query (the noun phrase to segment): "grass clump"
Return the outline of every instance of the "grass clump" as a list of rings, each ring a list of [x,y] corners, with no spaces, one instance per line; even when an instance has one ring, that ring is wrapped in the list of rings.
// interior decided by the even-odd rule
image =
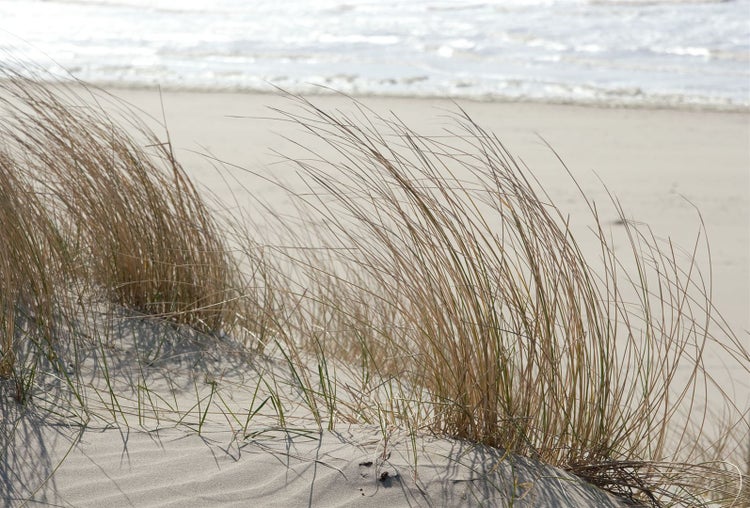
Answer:
[[[85,87],[75,89],[60,85],[45,85],[6,71],[0,84],[0,104],[3,120],[0,129],[0,347],[0,374],[20,402],[31,398],[37,374],[52,369],[53,377],[61,378],[83,406],[79,364],[92,349],[111,342],[107,324],[124,309],[137,315],[153,316],[209,334],[230,330],[237,320],[239,274],[225,244],[224,233],[173,154],[169,139],[164,142],[110,95]],[[85,355],[78,345],[88,343]],[[100,368],[107,372],[105,357]]]
[[[563,467],[606,489],[641,502],[700,504],[707,490],[728,505],[748,495],[737,493],[748,476],[705,458],[702,428],[708,417],[707,403],[701,413],[697,399],[706,390],[721,393],[733,426],[717,455],[741,463],[748,441],[747,408],[738,407],[702,366],[702,353],[707,347],[732,350],[728,363],[743,376],[750,374],[748,350],[713,310],[707,283],[695,266],[696,251],[682,259],[675,246],[627,220],[614,199],[628,255],[616,254],[615,240],[602,225],[595,204],[580,193],[589,210],[594,242],[584,246],[569,219],[551,200],[526,167],[514,159],[498,139],[463,114],[454,117],[456,129],[438,137],[421,136],[394,117],[385,119],[358,105],[358,115],[332,114],[300,98],[302,113],[279,112],[315,137],[309,156],[295,161],[308,183],[306,217],[319,217],[304,224],[316,239],[315,249],[286,250],[304,275],[296,276],[305,297],[297,334],[308,339],[311,348],[356,364],[369,364],[379,379],[398,377],[416,387],[407,398],[423,410],[409,413],[407,425],[430,428],[435,433],[486,444]],[[697,425],[701,441],[687,439]],[[691,477],[695,483],[674,481],[680,476]],[[416,423],[413,414],[429,415]],[[711,478],[712,487],[704,489],[705,478]]]
[[[218,330],[231,311],[232,296],[227,290],[236,280],[222,235],[202,199],[175,158],[169,140],[164,142],[131,116],[126,118],[132,123],[128,134],[114,120],[114,115],[90,103],[109,100],[111,106],[117,106],[113,99],[104,95],[80,98],[60,85],[53,89],[17,76],[6,77],[3,83],[4,122],[2,132],[6,159],[12,160],[35,191],[44,195],[46,209],[67,244],[67,262],[105,291],[116,303],[150,315],[159,315],[207,332]],[[142,137],[137,140],[132,137],[133,132]]]

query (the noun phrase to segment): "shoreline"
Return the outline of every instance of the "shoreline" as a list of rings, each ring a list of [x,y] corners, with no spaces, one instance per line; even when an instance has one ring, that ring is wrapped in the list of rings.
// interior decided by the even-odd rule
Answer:
[[[594,109],[680,111],[750,114],[750,104],[733,104],[702,102],[660,100],[655,96],[653,100],[635,101],[624,101],[601,99],[584,100],[560,97],[519,97],[507,95],[475,95],[445,94],[438,91],[431,94],[418,94],[412,95],[396,93],[392,94],[356,91],[351,93],[339,91],[326,85],[304,84],[296,91],[289,91],[280,87],[275,91],[276,84],[268,83],[269,89],[237,87],[217,87],[124,83],[120,81],[102,81],[88,82],[75,78],[67,80],[40,81],[52,85],[60,82],[70,86],[88,86],[106,90],[136,91],[140,92],[187,93],[276,96],[282,93],[313,97],[334,97],[338,96],[357,99],[432,100],[449,100],[457,102],[540,105],[581,107]]]

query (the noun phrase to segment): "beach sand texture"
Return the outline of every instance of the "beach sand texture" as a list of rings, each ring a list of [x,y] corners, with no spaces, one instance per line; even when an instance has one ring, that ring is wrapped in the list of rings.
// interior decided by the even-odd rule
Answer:
[[[207,353],[196,338],[191,345],[190,332],[176,331],[167,326],[142,322],[118,328],[109,357],[109,382],[118,387],[117,427],[92,420],[86,430],[62,424],[41,412],[20,417],[5,406],[4,420],[16,422],[13,442],[3,460],[3,484],[7,504],[34,506],[371,506],[623,506],[621,501],[564,471],[521,457],[509,456],[496,449],[422,435],[414,442],[408,434],[388,428],[386,438],[378,425],[338,424],[335,431],[318,431],[303,408],[286,416],[291,428],[281,429],[271,410],[260,408],[264,394],[255,392],[259,378],[275,368],[280,379],[287,376],[283,362],[271,364],[253,359],[228,343]],[[150,400],[162,397],[159,411],[126,387],[138,376],[139,354],[158,358],[147,367]],[[101,372],[96,372],[96,352],[92,352],[91,365],[82,369],[91,386],[107,391]],[[214,392],[202,375],[207,365],[210,371],[221,373]],[[260,409],[248,428],[243,429],[244,412]],[[98,407],[92,399],[93,413],[107,414],[106,403]],[[203,404],[211,407],[194,407],[197,393]],[[337,379],[341,384],[357,383],[342,376]],[[291,401],[297,395],[290,389],[287,394]],[[178,422],[174,409],[184,412]]]
[[[481,126],[494,134],[526,164],[564,211],[574,216],[584,214],[584,204],[548,143],[568,166],[588,197],[605,206],[608,200],[604,185],[620,200],[629,219],[649,224],[660,238],[670,236],[679,247],[692,248],[700,228],[699,210],[711,245],[714,302],[737,335],[750,330],[750,114],[707,111],[601,108],[562,105],[459,101],[459,105]],[[221,200],[230,201],[229,191],[243,192],[237,185],[229,189],[218,180],[213,161],[202,156],[207,152],[222,161],[258,171],[263,168],[284,178],[297,170],[292,164],[284,164],[281,155],[291,158],[307,154],[295,142],[316,142],[297,127],[281,120],[270,108],[292,108],[289,100],[272,95],[171,92],[163,96],[167,124],[179,158],[196,181],[219,193]],[[445,127],[455,127],[448,116],[458,111],[453,100],[370,97],[362,102],[379,114],[395,113],[405,124],[426,135],[445,135]],[[160,95],[152,91],[116,90],[114,94],[140,107],[155,118],[162,119]],[[276,186],[246,176],[250,185],[268,203],[285,199]],[[314,98],[314,103],[326,110],[353,111],[350,98],[322,96]],[[602,205],[602,222],[617,220],[615,211]]]
[[[10,445],[0,460],[0,485],[9,506],[111,506],[618,506],[621,501],[561,470],[493,449],[425,435],[415,438],[395,428],[338,423],[333,431],[318,431],[303,411],[289,413],[289,429],[282,433],[256,388],[259,372],[283,378],[283,360],[255,360],[230,337],[223,337],[221,346],[206,352],[195,333],[149,320],[126,320],[115,327],[103,317],[98,329],[112,338],[107,381],[117,388],[122,412],[92,419],[86,431],[40,411],[21,416],[14,405],[1,403],[4,428],[13,428]],[[657,236],[668,236],[689,251],[700,229],[699,209],[712,251],[713,302],[742,342],[750,343],[750,115],[746,113],[675,110],[589,108],[580,106],[461,101],[460,107],[522,159],[572,221],[586,215],[585,205],[550,146],[559,154],[589,198],[602,205],[600,218],[616,232],[618,215],[606,206],[609,198],[602,182],[620,200],[629,220],[648,223]],[[281,121],[272,108],[287,108],[290,101],[276,95],[112,90],[114,94],[167,124],[174,151],[190,176],[222,204],[257,210],[247,191],[279,210],[292,211],[282,190],[255,173],[294,181],[296,169],[277,154],[296,159],[305,154],[294,142],[305,137],[297,125]],[[401,98],[361,98],[364,104],[380,114],[394,113],[408,125],[427,135],[441,135],[457,105],[448,100]],[[740,407],[750,407],[750,382],[740,370],[724,370],[722,351],[705,351],[703,361]],[[107,411],[108,401],[96,401],[97,393],[106,393],[107,383],[97,367],[98,349],[92,347],[90,365],[81,367],[92,407]],[[327,110],[352,108],[351,98],[321,95],[312,101]],[[251,170],[233,172],[243,185],[223,179],[217,160]],[[149,393],[133,390],[130,381],[142,375],[150,380]],[[243,417],[254,406],[260,410],[250,426],[243,429]],[[168,409],[175,407],[186,412],[178,422]],[[707,263],[705,251],[698,251],[698,262]],[[207,380],[205,370],[220,374]],[[347,385],[343,370],[338,382]],[[4,398],[12,390],[4,383]],[[144,358],[151,358],[144,373]]]

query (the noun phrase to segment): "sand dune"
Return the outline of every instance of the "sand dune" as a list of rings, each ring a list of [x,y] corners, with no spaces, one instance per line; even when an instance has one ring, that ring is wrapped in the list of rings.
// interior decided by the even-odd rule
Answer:
[[[288,415],[283,429],[263,379],[283,388],[289,407],[295,407],[296,392],[279,350],[260,357],[243,350],[240,338],[225,337],[209,349],[195,332],[124,313],[114,320],[90,325],[109,341],[106,356],[96,344],[81,354],[84,361],[77,367],[89,413],[84,415],[58,375],[47,374],[48,397],[36,401],[38,409],[23,411],[12,402],[13,383],[2,381],[1,420],[8,446],[0,459],[0,482],[5,503],[12,506],[619,506],[622,501],[561,470],[498,450],[425,434],[413,435],[384,424],[347,424],[345,396],[335,430],[320,432],[301,402]],[[650,223],[657,235],[669,235],[689,250],[700,227],[696,208],[701,211],[713,255],[714,302],[736,334],[750,341],[750,121],[746,113],[587,108],[572,106],[467,102],[460,105],[480,124],[497,135],[530,166],[561,207],[575,217],[586,212],[558,160],[540,136],[558,151],[589,196],[602,204],[609,198],[598,177],[618,196],[634,220]],[[301,151],[290,139],[301,133],[267,108],[288,105],[283,98],[268,95],[216,94],[115,90],[116,94],[160,119],[162,100],[172,142],[189,174],[226,206],[256,202],[242,193],[249,189],[262,200],[284,209],[286,197],[256,173],[266,171],[293,181],[295,170],[281,163],[277,152],[299,158]],[[456,109],[450,101],[370,98],[362,101],[384,115],[389,109],[422,132],[439,134],[444,124],[443,111]],[[750,381],[736,371],[721,370],[722,352],[706,350],[704,361],[740,405],[750,406]],[[245,188],[229,183],[213,167],[219,159],[249,169],[254,173],[237,172]],[[349,98],[320,96],[318,103],[330,109],[351,107]],[[347,371],[342,368],[335,374],[340,385],[347,386]],[[604,210],[603,221],[616,221],[616,213]],[[86,429],[74,422],[87,421]]]

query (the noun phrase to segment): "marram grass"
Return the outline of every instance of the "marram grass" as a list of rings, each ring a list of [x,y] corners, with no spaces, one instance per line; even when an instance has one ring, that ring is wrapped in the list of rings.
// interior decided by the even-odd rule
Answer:
[[[85,105],[82,98],[63,88],[46,88],[16,76],[3,82],[2,104],[4,108],[1,132],[5,160],[14,166],[18,182],[37,193],[54,233],[63,239],[66,259],[84,278],[97,283],[115,302],[147,314],[161,315],[209,332],[219,328],[232,304],[231,283],[233,279],[232,268],[222,236],[194,186],[174,157],[169,140],[161,141],[133,118],[130,127],[139,137],[137,142],[102,109]],[[30,219],[42,223],[42,217]]]
[[[248,354],[281,351],[292,381],[319,427],[333,429],[337,423],[375,422],[385,429],[394,426],[482,443],[560,466],[607,490],[647,505],[748,505],[748,408],[735,407],[702,365],[701,354],[706,347],[723,347],[739,371],[750,374],[748,349],[723,325],[710,300],[710,287],[695,266],[696,252],[684,259],[672,244],[659,242],[650,231],[629,222],[615,200],[629,252],[617,255],[595,205],[584,196],[596,248],[590,252],[565,214],[499,140],[460,112],[447,136],[425,137],[393,118],[380,118],[353,101],[355,115],[331,114],[295,97],[302,110],[278,112],[312,134],[311,156],[295,161],[313,193],[292,193],[302,215],[305,230],[272,212],[255,220],[288,232],[286,244],[274,245],[248,232],[245,216],[218,220],[227,210],[212,211],[175,158],[171,146],[130,115],[121,120],[94,104],[107,97],[91,89],[41,85],[15,75],[0,83],[3,112],[0,143],[0,376],[16,383],[15,404],[34,404],[35,370],[59,368],[70,360],[57,341],[93,340],[74,333],[93,297],[206,334],[206,348],[221,334],[249,333]],[[724,397],[726,430],[717,437],[704,432],[694,399],[705,388]],[[231,416],[246,429],[260,408],[274,408],[282,425],[286,422],[279,380],[256,379],[253,414]],[[212,380],[210,394],[197,396],[198,431],[221,394]],[[336,368],[356,373],[358,385],[337,383]]]
[[[302,110],[277,112],[300,126],[313,138],[309,155],[295,161],[308,183],[300,248],[281,250],[297,268],[288,285],[300,284],[298,320],[289,334],[308,341],[308,347],[361,366],[377,380],[399,377],[415,389],[403,398],[423,409],[409,413],[408,424],[442,434],[495,446],[564,467],[609,490],[643,502],[694,504],[709,492],[723,503],[740,502],[737,486],[748,479],[726,463],[715,462],[720,454],[740,465],[748,445],[748,408],[736,407],[727,395],[727,422],[735,426],[708,455],[699,438],[708,415],[697,410],[694,397],[705,389],[724,394],[700,364],[704,348],[731,348],[737,373],[750,374],[750,356],[740,340],[727,328],[710,302],[708,285],[695,265],[696,252],[683,257],[670,242],[659,242],[650,230],[628,221],[614,198],[611,204],[619,216],[627,255],[618,254],[593,202],[579,195],[589,209],[595,249],[584,252],[566,216],[533,178],[533,171],[516,161],[498,139],[460,111],[448,136],[424,137],[394,117],[382,118],[358,103],[351,115],[327,112],[298,97]],[[315,250],[303,239],[315,237]]]

